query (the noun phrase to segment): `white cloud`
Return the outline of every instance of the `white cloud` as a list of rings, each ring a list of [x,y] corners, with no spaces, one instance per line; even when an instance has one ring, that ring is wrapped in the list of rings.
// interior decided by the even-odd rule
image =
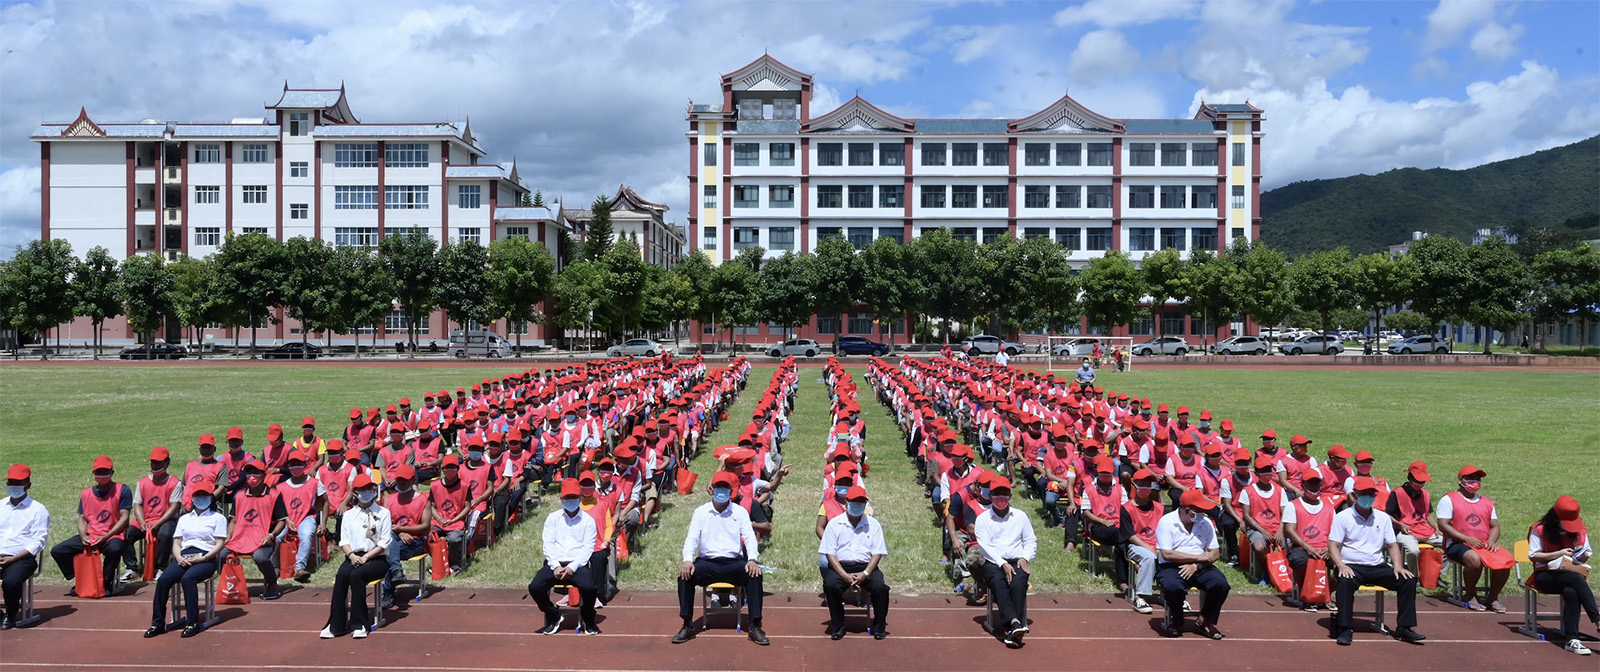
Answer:
[[[1424,50],[1433,51],[1455,43],[1473,26],[1492,20],[1495,14],[1496,6],[1494,0],[1441,0],[1427,18],[1427,32],[1423,41]]]
[[[1090,31],[1083,35],[1068,60],[1068,70],[1076,80],[1088,83],[1094,83],[1105,78],[1127,74],[1135,67],[1140,56],[1138,50],[1131,46],[1120,31],[1109,29]]]
[[[1363,39],[1368,29],[1362,27],[1297,23],[1287,18],[1292,5],[1283,0],[1216,0],[1204,6],[1202,25],[1195,40],[1185,48],[1178,64],[1189,77],[1204,87],[1227,89],[1243,86],[1264,76],[1279,87],[1295,89],[1366,60],[1369,50]]]
[[[1516,42],[1526,32],[1521,24],[1514,24],[1508,28],[1494,21],[1486,24],[1476,32],[1469,42],[1470,49],[1480,57],[1492,61],[1500,61],[1511,57],[1517,50]]]
[[[38,237],[41,201],[40,188],[41,168],[36,165],[14,168],[0,173],[0,259],[9,259],[12,255],[12,249]]]
[[[1194,16],[1199,0],[1088,0],[1081,4],[1065,8],[1056,13],[1053,18],[1056,26],[1071,27],[1086,24],[1104,27],[1136,26],[1162,20]]]
[[[955,63],[960,64],[968,64],[990,54],[1002,41],[1013,36],[1014,30],[1009,26],[964,26],[952,26],[936,31],[934,44],[941,48],[949,50]]]

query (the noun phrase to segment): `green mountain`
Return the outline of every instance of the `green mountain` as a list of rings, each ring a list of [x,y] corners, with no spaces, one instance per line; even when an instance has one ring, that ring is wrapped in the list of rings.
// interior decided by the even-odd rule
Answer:
[[[1600,211],[1600,135],[1580,142],[1463,170],[1402,168],[1378,174],[1296,182],[1262,194],[1262,235],[1267,243],[1291,256],[1345,245],[1358,254],[1387,250],[1387,246],[1407,241],[1414,230],[1468,239],[1476,229],[1510,225],[1520,217],[1535,226],[1562,226],[1564,222]]]

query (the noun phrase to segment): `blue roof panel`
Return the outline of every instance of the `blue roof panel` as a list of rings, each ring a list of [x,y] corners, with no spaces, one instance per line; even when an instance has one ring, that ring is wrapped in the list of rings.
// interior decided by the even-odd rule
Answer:
[[[1212,122],[1208,120],[1178,119],[1130,119],[1125,122],[1126,133],[1135,134],[1211,134],[1216,132]]]

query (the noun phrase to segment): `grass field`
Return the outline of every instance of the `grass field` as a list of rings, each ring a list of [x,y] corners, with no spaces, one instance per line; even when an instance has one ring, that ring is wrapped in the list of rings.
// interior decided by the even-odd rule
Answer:
[[[1486,470],[1485,493],[1498,501],[1508,546],[1560,494],[1579,496],[1595,519],[1600,468],[1600,373],[1527,369],[1408,371],[1256,371],[1217,369],[1170,371],[1152,370],[1102,376],[1102,386],[1168,403],[1204,408],[1235,421],[1243,438],[1273,427],[1280,435],[1307,434],[1320,452],[1335,443],[1377,454],[1377,472],[1395,484],[1411,460],[1428,460],[1442,495],[1457,468],[1470,462]],[[351,406],[369,407],[506,372],[513,367],[451,368],[285,366],[176,366],[0,366],[0,463],[26,462],[34,467],[35,495],[53,512],[52,543],[73,534],[74,493],[89,483],[89,463],[93,455],[110,454],[119,464],[119,480],[131,483],[144,473],[149,447],[163,444],[174,452],[175,471],[195,456],[199,433],[222,433],[230,424],[245,427],[248,448],[259,449],[268,424],[279,421],[291,429],[307,413],[320,419],[329,436],[337,432]],[[863,388],[874,509],[888,532],[891,558],[883,564],[889,582],[898,593],[935,593],[951,589],[939,563],[938,533],[892,419]],[[769,591],[812,591],[819,585],[813,531],[828,407],[819,368],[802,369],[792,432],[784,453],[793,471],[779,493],[773,542],[763,548],[762,563],[776,570],[766,581]],[[621,574],[624,589],[670,589],[691,510],[706,500],[702,491],[688,497],[669,495],[657,530],[651,532]],[[463,587],[522,586],[539,562],[539,525],[524,525],[481,554],[475,567],[446,583]],[[1040,591],[1104,591],[1109,580],[1089,577],[1076,557],[1062,556],[1060,532],[1041,529],[1033,586]],[[710,437],[710,447],[741,430],[774,369],[758,366],[720,433]],[[692,465],[705,483],[713,464],[707,449]],[[1039,521],[1037,501],[1019,500],[1018,505]],[[331,583],[331,570],[324,568],[314,582]],[[53,567],[41,579],[61,582]],[[859,382],[865,370],[850,369]]]

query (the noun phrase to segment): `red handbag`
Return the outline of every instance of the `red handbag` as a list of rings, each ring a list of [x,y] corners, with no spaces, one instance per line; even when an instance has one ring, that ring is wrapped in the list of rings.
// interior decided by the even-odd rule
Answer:
[[[1320,559],[1310,558],[1307,563],[1305,570],[1305,580],[1301,590],[1301,599],[1308,604],[1326,604],[1329,600],[1328,574],[1325,561]]]
[[[427,542],[428,550],[431,557],[431,570],[430,575],[432,580],[440,580],[446,578],[450,573],[449,556],[447,542],[436,533],[431,533]]]
[[[98,550],[90,548],[85,550],[74,558],[75,590],[78,597],[88,599],[99,599],[106,596],[102,554]]]
[[[677,490],[680,495],[688,495],[692,494],[698,477],[697,473],[691,470],[679,467],[677,471]]]
[[[1436,589],[1442,572],[1444,556],[1442,551],[1435,548],[1419,549],[1418,562],[1418,579],[1421,586],[1428,589]]]
[[[288,532],[278,547],[278,574],[280,579],[288,579],[293,577],[295,564],[300,544],[298,534],[294,532]]]
[[[145,560],[143,570],[143,581],[148,582],[154,580],[156,575],[156,566],[155,559],[159,551],[158,544],[158,538],[155,530],[151,530],[146,532],[145,549]]]
[[[1281,593],[1287,593],[1293,590],[1293,578],[1292,571],[1287,563],[1285,552],[1281,549],[1276,549],[1266,554],[1267,577],[1274,587]]]
[[[244,570],[237,557],[231,554],[223,564],[219,573],[217,585],[216,603],[222,605],[248,605],[250,601]]]

